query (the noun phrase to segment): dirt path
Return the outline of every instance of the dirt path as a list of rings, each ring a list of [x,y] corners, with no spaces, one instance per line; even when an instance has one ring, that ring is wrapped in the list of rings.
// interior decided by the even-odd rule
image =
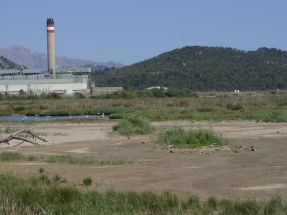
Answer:
[[[172,149],[172,153],[168,150],[164,150],[159,146],[154,144],[149,136],[140,136],[129,138],[118,135],[111,130],[114,123],[104,122],[95,124],[39,124],[30,126],[34,132],[43,133],[52,144],[46,147],[37,147],[29,145],[15,148],[0,146],[0,152],[7,151],[16,151],[28,155],[55,155],[92,156],[97,160],[118,160],[134,162],[133,164],[117,165],[100,165],[85,166],[65,164],[30,163],[0,163],[0,172],[10,171],[22,175],[29,175],[38,174],[39,167],[44,168],[46,174],[53,176],[56,172],[69,182],[80,186],[84,177],[91,177],[95,188],[101,191],[109,189],[142,191],[146,190],[159,191],[171,191],[183,198],[195,194],[204,199],[213,196],[220,198],[253,197],[260,198],[267,198],[279,193],[285,198],[287,197],[287,161],[286,157],[287,147],[287,125],[282,123],[275,124],[248,122],[195,123],[185,122],[173,122],[153,123],[158,127],[164,125],[171,126],[177,124],[188,128],[196,126],[208,127],[212,126],[216,132],[220,132],[226,137],[230,138],[236,146],[227,147],[222,149],[186,150]],[[252,146],[256,151],[251,151]]]

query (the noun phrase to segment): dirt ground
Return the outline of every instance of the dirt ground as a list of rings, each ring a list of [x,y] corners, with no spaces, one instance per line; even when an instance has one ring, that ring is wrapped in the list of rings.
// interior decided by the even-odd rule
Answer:
[[[40,167],[44,168],[46,174],[52,176],[57,173],[68,182],[81,186],[83,178],[91,177],[93,181],[92,187],[100,191],[104,191],[108,189],[142,191],[149,190],[157,192],[170,191],[183,198],[196,194],[203,200],[211,196],[222,198],[253,197],[263,199],[267,199],[279,193],[283,198],[287,198],[287,161],[286,157],[287,151],[287,126],[283,123],[227,122],[214,123],[202,122],[157,122],[152,124],[157,127],[179,125],[189,128],[198,126],[203,127],[212,127],[215,131],[232,140],[232,145],[228,147],[207,149],[190,150],[176,149],[164,149],[160,146],[153,143],[151,136],[139,136],[128,138],[117,134],[112,131],[112,127],[116,122],[105,122],[90,124],[43,124],[29,125],[33,132],[46,134],[45,138],[53,143],[45,147],[38,147],[28,144],[24,146],[14,148],[10,146],[1,146],[0,151],[15,151],[27,155],[53,155],[92,156],[97,160],[120,160],[133,162],[133,164],[115,165],[82,165],[38,163],[34,162],[12,163],[0,163],[0,172],[13,172],[20,175],[37,175]],[[2,123],[1,127],[7,126]]]

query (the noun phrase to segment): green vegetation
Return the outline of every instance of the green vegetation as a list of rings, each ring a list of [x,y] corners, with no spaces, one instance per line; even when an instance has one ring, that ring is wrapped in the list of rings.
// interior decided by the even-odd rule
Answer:
[[[173,145],[173,147],[178,148],[199,148],[205,146],[209,146],[215,144],[220,146],[228,143],[228,140],[224,138],[220,135],[215,133],[215,131],[211,128],[207,129],[203,128],[192,129],[186,130],[179,126],[174,126],[173,128],[169,128],[163,129],[156,135],[156,137],[155,141],[166,147],[169,145]]]
[[[2,133],[10,134],[15,132],[21,130],[18,126],[14,126],[8,125],[2,130],[0,130],[1,134]]]
[[[83,184],[86,186],[90,186],[92,183],[92,179],[89,177],[83,179]]]
[[[145,98],[165,98],[170,97],[181,98],[198,97],[198,94],[194,93],[190,90],[186,89],[180,90],[173,87],[169,87],[166,91],[163,89],[159,89],[155,88],[150,90],[135,90],[137,89],[126,91],[128,90],[117,91],[111,94],[105,94],[97,96],[91,96],[90,99],[124,99]]]
[[[120,214],[124,215],[129,214],[152,214],[156,215],[165,214],[207,214],[211,215],[222,214],[234,215],[245,214],[279,215],[287,213],[287,203],[279,196],[275,196],[267,201],[251,199],[227,199],[223,199],[219,200],[211,197],[204,201],[200,201],[197,196],[191,196],[185,200],[181,200],[175,195],[169,192],[160,193],[156,193],[149,191],[139,193],[132,191],[127,191],[119,192],[112,190],[108,190],[104,192],[99,192],[89,189],[82,190],[72,185],[64,185],[59,182],[61,177],[57,173],[52,179],[43,174],[25,179],[11,174],[0,174],[0,206],[1,204],[0,214],[23,214],[23,211],[29,210],[30,214],[111,214]],[[88,177],[83,180],[84,185],[88,186],[92,184],[92,179]]]
[[[44,169],[40,167],[38,171],[40,174],[43,173],[44,173],[45,169]]]
[[[260,48],[255,51],[244,51],[231,48],[217,47],[187,46],[180,49],[176,49],[162,54],[156,57],[128,66],[117,68],[106,69],[102,71],[96,71],[92,73],[92,78],[95,82],[97,86],[122,86],[126,89],[143,89],[148,87],[157,86],[174,87],[180,89],[189,89],[195,91],[233,91],[238,88],[241,91],[266,90],[287,89],[287,74],[286,62],[287,52],[272,48]]]
[[[122,135],[129,135],[127,136],[134,135],[139,135],[150,134],[154,132],[154,128],[152,127],[150,122],[148,118],[137,116],[130,116],[132,117],[125,118],[119,121],[119,123],[113,127],[113,130],[118,132]]]
[[[3,162],[25,161],[32,162],[36,162],[38,161],[50,163],[62,163],[76,165],[118,165],[133,164],[135,163],[129,160],[111,160],[113,159],[107,160],[95,160],[94,157],[87,157],[89,156],[82,157],[73,157],[69,155],[64,155],[46,156],[32,156],[34,155],[25,156],[17,152],[4,152],[0,153],[0,161]],[[38,173],[43,173],[44,169],[40,168]]]
[[[19,153],[15,152],[16,153],[12,152],[2,152],[0,155],[0,161],[2,162],[6,162],[21,161],[26,160],[26,157]]]
[[[128,118],[132,116],[140,116],[145,117],[153,121],[176,120],[190,120],[195,121],[207,120],[211,121],[234,120],[251,120],[269,122],[284,122],[287,117],[287,91],[279,91],[274,94],[270,94],[270,92],[262,92],[242,93],[238,94],[232,93],[219,93],[215,92],[209,93],[198,93],[198,97],[194,97],[176,98],[172,97],[156,98],[116,99],[84,99],[86,100],[78,99],[46,100],[34,100],[30,101],[26,100],[12,100],[0,102],[0,115],[19,114],[31,115],[32,116],[39,115],[43,116],[92,114],[105,113],[105,115],[110,115],[110,119],[119,119]],[[82,122],[97,122],[102,119],[72,119],[61,120],[61,122],[81,123]],[[20,124],[33,123],[25,120]]]

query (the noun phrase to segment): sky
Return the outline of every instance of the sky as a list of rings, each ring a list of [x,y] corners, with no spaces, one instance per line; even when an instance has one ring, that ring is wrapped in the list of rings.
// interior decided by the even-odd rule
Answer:
[[[101,62],[114,61],[129,65],[154,57],[168,51],[187,46],[219,46],[230,47],[246,51],[255,50],[261,47],[275,48],[287,51],[287,22],[287,0],[281,0],[80,0],[1,0],[0,5],[0,48],[5,48],[14,45],[20,45],[37,52],[47,53],[47,41],[46,24],[47,18],[53,18],[55,23],[55,46],[56,56],[66,57]]]

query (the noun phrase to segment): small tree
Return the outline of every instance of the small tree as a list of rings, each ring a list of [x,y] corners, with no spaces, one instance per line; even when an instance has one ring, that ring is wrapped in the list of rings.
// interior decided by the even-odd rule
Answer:
[[[23,89],[22,88],[19,92],[19,95],[24,95],[25,93]]]

